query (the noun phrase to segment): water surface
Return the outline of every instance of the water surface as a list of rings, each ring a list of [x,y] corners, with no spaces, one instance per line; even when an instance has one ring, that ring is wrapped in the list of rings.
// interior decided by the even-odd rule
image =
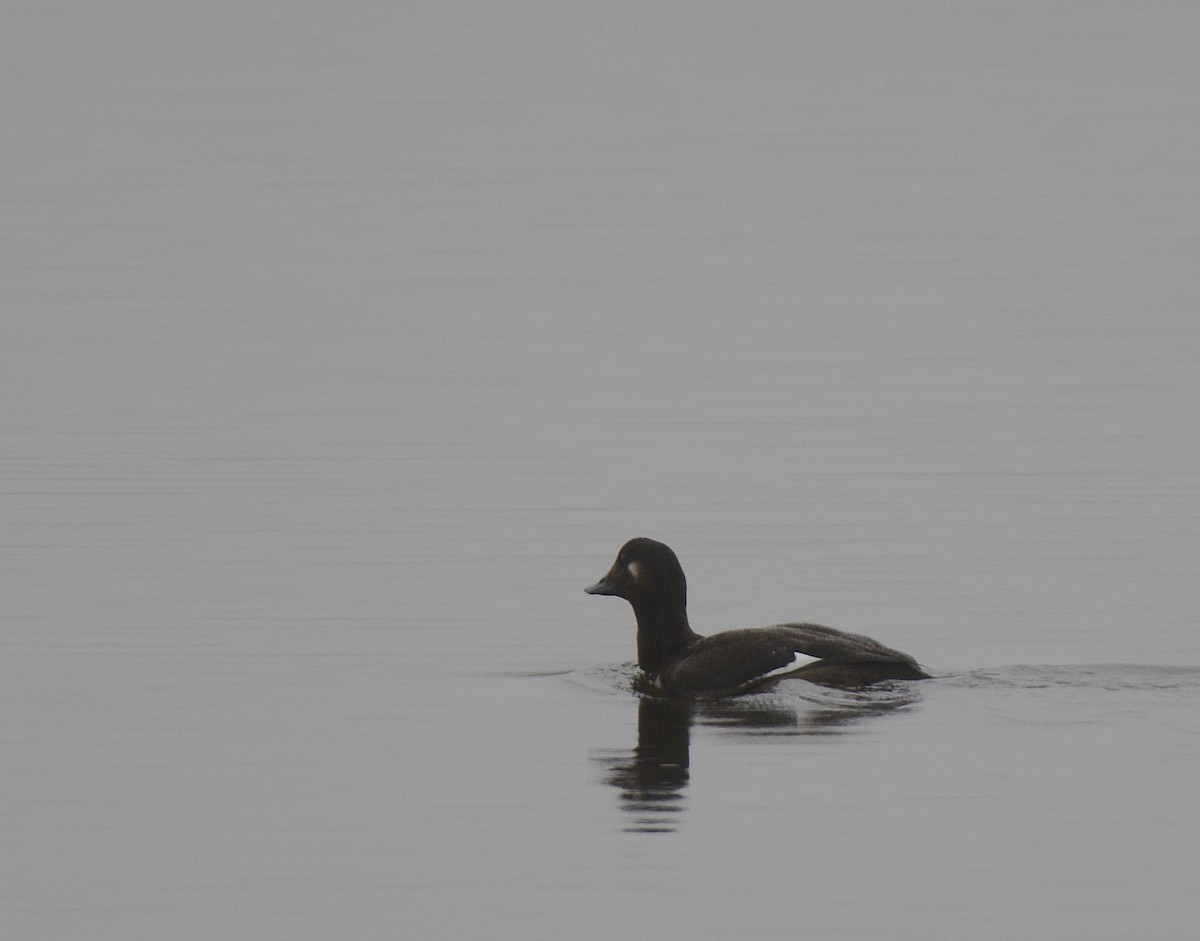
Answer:
[[[1196,574],[1200,569],[1200,320],[1197,12],[1178,3],[610,4],[601,9],[524,4],[214,4],[179,10],[65,2],[10,9],[0,39],[0,241],[0,665],[0,933],[24,939],[522,937],[1191,939],[1200,916],[1194,885],[1200,701]],[[699,632],[807,619],[870,635],[914,655],[938,678],[853,694],[794,684],[740,702],[681,708],[633,695],[633,622],[627,606],[582,594],[634,534],[666,540],[682,557]]]

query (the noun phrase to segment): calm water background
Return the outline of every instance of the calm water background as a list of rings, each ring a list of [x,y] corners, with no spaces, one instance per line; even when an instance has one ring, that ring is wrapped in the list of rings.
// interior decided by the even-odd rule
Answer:
[[[0,33],[0,452],[0,828],[0,934],[20,939],[167,938],[965,938],[1182,939],[1195,937],[1200,780],[1200,70],[1200,6],[1168,2],[423,4],[63,3],[12,4]],[[631,694],[633,622],[624,603],[582,595],[629,535],[671,542],[689,572],[693,622],[701,632],[804,618],[871,634],[916,656],[941,679],[859,695],[799,687],[689,714]]]

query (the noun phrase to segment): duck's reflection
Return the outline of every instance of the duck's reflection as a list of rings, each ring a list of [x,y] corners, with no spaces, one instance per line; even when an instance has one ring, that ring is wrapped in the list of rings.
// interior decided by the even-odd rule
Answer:
[[[910,684],[899,684],[881,695],[877,690],[868,695],[845,694],[845,700],[819,705],[765,703],[753,698],[698,702],[644,696],[639,699],[637,745],[630,751],[621,750],[595,756],[607,766],[606,782],[619,789],[622,809],[629,816],[624,829],[641,832],[669,832],[676,829],[685,804],[684,797],[690,774],[690,735],[693,724],[746,735],[834,735],[876,717],[911,705],[918,695]]]
[[[689,773],[689,732],[693,709],[691,702],[643,698],[639,701],[637,746],[630,752],[614,752],[600,758],[610,766],[606,781],[620,790],[623,809],[633,818],[627,829],[650,832],[674,830],[671,819],[683,809],[682,793],[687,784]]]

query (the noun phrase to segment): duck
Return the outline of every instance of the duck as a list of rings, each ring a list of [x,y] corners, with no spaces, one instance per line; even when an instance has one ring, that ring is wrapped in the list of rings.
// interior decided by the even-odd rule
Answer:
[[[625,542],[608,572],[601,579],[583,590],[590,595],[622,597],[632,605],[636,620],[638,664],[659,694],[669,698],[723,698],[768,690],[783,679],[796,678],[829,687],[856,689],[885,681],[930,679],[914,658],[866,636],[808,623],[784,623],[762,628],[739,629],[703,636],[691,630],[686,609],[686,576],[674,551],[663,543],[642,536]]]

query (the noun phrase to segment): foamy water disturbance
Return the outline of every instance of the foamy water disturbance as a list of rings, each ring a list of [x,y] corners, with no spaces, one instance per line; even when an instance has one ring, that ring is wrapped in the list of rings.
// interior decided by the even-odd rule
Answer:
[[[692,735],[723,734],[749,738],[764,736],[823,736],[887,732],[877,726],[900,714],[919,718],[924,710],[961,709],[1004,720],[1017,729],[1026,725],[1067,727],[1082,724],[1102,729],[1123,726],[1152,735],[1156,726],[1200,736],[1200,668],[1134,665],[1020,666],[943,675],[927,681],[896,681],[856,690],[832,689],[796,679],[782,681],[767,692],[726,699],[698,701],[665,698],[633,663],[575,671],[565,678],[571,683],[600,694],[639,697],[636,743],[631,748],[598,750],[591,756],[604,770],[604,781],[618,790],[620,808],[629,815],[625,829],[634,832],[670,832],[684,824],[687,790],[692,777],[690,749]]]

